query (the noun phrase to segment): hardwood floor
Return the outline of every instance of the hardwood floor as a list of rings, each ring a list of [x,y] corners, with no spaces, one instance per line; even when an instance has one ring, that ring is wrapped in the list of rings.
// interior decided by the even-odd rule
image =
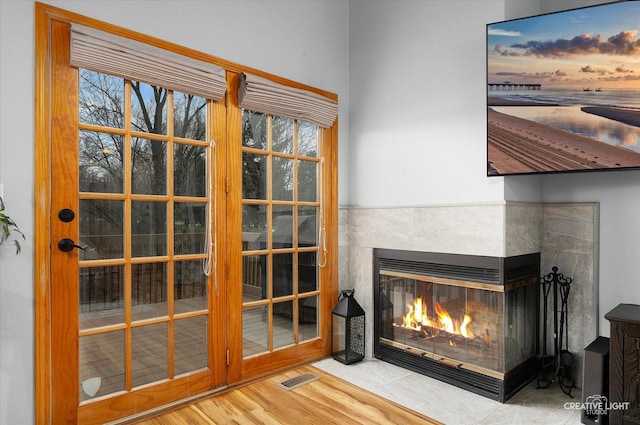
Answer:
[[[130,423],[141,425],[224,424],[319,424],[393,424],[432,425],[441,423],[401,406],[340,379],[317,368],[307,365],[240,387],[229,390],[152,417]],[[278,383],[300,376],[305,373],[311,373],[320,378],[290,390],[283,389]]]

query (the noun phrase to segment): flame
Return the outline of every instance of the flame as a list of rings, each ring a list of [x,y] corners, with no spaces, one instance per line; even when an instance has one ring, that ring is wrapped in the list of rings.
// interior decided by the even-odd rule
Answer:
[[[423,327],[430,327],[442,330],[452,334],[457,334],[467,338],[474,338],[474,334],[469,327],[472,321],[471,317],[465,314],[461,323],[454,320],[447,311],[440,303],[436,303],[434,307],[434,311],[437,317],[432,319],[428,316],[427,308],[421,297],[414,300],[412,304],[407,304],[408,313],[402,318],[403,322],[402,327],[418,330],[422,330]]]
[[[445,331],[453,334],[456,333],[453,320],[449,314],[448,314],[447,310],[438,303],[436,303],[435,307],[435,311]]]
[[[460,334],[466,338],[474,338],[474,335],[468,327],[468,326],[472,321],[471,317],[470,316],[465,314],[463,320],[463,322],[460,327]]]
[[[408,313],[403,317],[403,327],[410,328],[416,330],[421,330],[422,326],[432,326],[431,322],[427,315],[427,308],[423,304],[422,298],[417,298],[413,303],[407,305],[408,309]]]

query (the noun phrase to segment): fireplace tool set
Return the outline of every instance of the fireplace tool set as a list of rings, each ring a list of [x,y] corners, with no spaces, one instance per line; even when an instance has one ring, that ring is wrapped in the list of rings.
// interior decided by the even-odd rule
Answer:
[[[540,283],[542,287],[543,299],[543,352],[540,359],[541,371],[537,384],[537,388],[548,388],[553,382],[557,382],[564,393],[573,398],[571,391],[575,386],[575,381],[572,377],[573,356],[568,349],[568,299],[572,278],[565,278],[562,273],[558,273],[558,267],[554,266],[552,272],[540,278]],[[548,301],[552,290],[553,314],[553,354],[547,353]]]

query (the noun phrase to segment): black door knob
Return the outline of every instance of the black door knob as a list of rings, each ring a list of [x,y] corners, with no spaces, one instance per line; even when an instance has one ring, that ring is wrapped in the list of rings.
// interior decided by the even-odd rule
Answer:
[[[84,251],[92,251],[96,248],[91,249],[87,246],[81,246],[77,244],[71,239],[67,238],[62,238],[58,243],[58,248],[63,252],[69,252],[73,250],[75,248],[80,249]]]

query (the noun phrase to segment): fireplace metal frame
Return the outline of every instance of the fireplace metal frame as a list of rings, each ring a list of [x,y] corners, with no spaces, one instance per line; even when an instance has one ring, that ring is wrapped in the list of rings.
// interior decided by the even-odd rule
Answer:
[[[383,249],[376,248],[373,252],[374,300],[374,357],[405,368],[431,377],[503,403],[535,379],[539,370],[539,361],[535,355],[525,360],[508,372],[502,378],[479,372],[461,363],[439,358],[421,350],[399,344],[380,343],[381,335],[381,310],[379,292],[379,278],[381,269],[426,276],[439,280],[456,279],[475,282],[485,285],[494,285],[507,286],[524,278],[538,279],[540,275],[540,253],[535,253],[509,257],[496,257]],[[536,328],[535,352],[539,353],[539,325]],[[536,306],[539,306],[539,291],[535,290]],[[539,308],[536,308],[536,325],[539,323]]]

